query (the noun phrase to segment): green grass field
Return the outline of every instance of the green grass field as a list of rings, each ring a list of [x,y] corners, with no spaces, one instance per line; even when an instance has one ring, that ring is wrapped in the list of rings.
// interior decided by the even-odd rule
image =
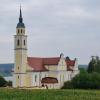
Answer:
[[[10,89],[2,89],[1,87],[0,92],[0,100],[100,100],[100,91],[98,90],[99,91],[95,90],[26,90]]]

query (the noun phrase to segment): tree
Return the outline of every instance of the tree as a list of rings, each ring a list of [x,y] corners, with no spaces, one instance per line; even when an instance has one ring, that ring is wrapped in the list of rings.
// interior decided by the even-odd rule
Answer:
[[[65,82],[64,86],[61,88],[66,89],[100,89],[100,74],[96,72],[91,73],[87,73],[85,70],[83,71],[79,74],[74,77],[70,82]]]
[[[77,76],[73,78],[71,82],[71,85],[72,83],[74,88],[82,89],[80,88],[86,89],[91,87],[89,87],[90,75],[87,73],[81,73],[83,74],[75,75]]]
[[[95,68],[95,72],[96,72],[100,73],[100,60],[97,60],[97,63]]]
[[[63,87],[61,88],[64,89],[72,89],[73,87],[72,83],[70,82],[72,81],[69,81],[65,82]]]
[[[87,71],[90,73],[95,72],[100,72],[100,61],[98,56],[94,57],[93,55],[91,62],[90,60]]]
[[[95,61],[91,60],[88,66],[88,70],[87,70],[89,73],[94,71],[95,65]]]
[[[4,87],[6,85],[7,81],[1,76],[0,77],[0,87]]]
[[[12,81],[8,81],[6,85],[10,87],[12,87]]]

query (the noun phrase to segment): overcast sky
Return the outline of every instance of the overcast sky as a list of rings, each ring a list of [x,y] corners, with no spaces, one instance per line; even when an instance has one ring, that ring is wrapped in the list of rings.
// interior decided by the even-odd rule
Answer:
[[[34,56],[47,57],[51,56],[55,57],[60,55],[60,53],[64,53],[65,56],[68,56],[73,59],[74,58],[78,58],[79,62],[79,64],[88,64],[89,60],[92,55],[99,55],[100,57],[100,0],[0,0],[0,63],[10,63],[14,62],[14,39],[13,35],[17,34],[16,33],[16,26],[18,22],[19,12],[19,8],[20,4],[22,5],[22,9],[24,21],[25,24],[28,37],[28,56]]]

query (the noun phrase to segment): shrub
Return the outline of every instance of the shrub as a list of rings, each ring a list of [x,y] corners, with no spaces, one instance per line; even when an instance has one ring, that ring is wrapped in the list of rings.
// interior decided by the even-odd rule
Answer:
[[[96,72],[100,73],[100,61],[98,56],[94,57],[96,58],[92,57],[92,58],[88,65],[88,69],[87,70],[89,73]]]
[[[100,74],[95,72],[96,73],[89,73],[83,72],[85,73],[80,73],[80,74],[75,76],[70,82],[65,82],[64,86],[61,88],[66,89],[72,88],[79,89],[100,89]]]
[[[6,85],[10,87],[12,87],[12,81],[8,81]]]
[[[0,87],[4,87],[6,85],[7,81],[1,76],[0,77]]]
[[[72,81],[69,81],[65,82],[63,87],[61,88],[64,89],[72,89],[73,87],[72,83],[70,82]]]

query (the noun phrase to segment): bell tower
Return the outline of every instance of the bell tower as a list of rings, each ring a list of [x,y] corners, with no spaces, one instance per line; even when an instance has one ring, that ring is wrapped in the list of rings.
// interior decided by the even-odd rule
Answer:
[[[21,10],[21,6],[20,9],[19,21],[16,28],[16,35],[14,37],[14,51],[15,51],[14,55],[15,59],[14,70],[13,76],[14,80],[13,83],[13,87],[25,87],[26,85],[26,74],[27,60],[27,35],[25,35],[25,26],[23,22],[22,11]]]

